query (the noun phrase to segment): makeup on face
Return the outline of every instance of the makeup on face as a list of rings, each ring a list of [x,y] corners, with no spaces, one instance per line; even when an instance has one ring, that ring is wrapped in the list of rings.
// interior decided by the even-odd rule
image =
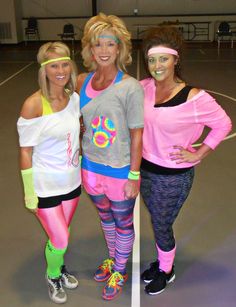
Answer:
[[[53,83],[57,83],[63,85],[64,85],[69,81],[71,73],[70,57],[62,57],[56,56],[42,63],[41,66],[45,66],[45,69],[48,80]]]
[[[119,46],[118,39],[114,34],[113,32],[109,31],[104,31],[99,35],[97,40],[93,45],[91,49],[94,59],[97,63],[99,65],[103,66],[107,66],[115,63],[117,56],[119,52]]]
[[[178,54],[178,52],[174,49],[163,46],[154,46],[149,49],[147,53],[148,57],[148,67],[149,71],[153,78],[157,80],[158,81],[162,81],[171,76],[173,76],[174,72],[174,68],[177,62]]]

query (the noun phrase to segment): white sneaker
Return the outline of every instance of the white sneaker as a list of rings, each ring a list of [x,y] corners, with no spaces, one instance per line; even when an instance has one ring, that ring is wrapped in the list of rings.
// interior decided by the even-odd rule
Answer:
[[[50,299],[54,302],[60,304],[64,303],[67,301],[67,297],[66,293],[63,288],[61,278],[54,278],[54,279],[47,276],[46,275],[46,279],[48,286],[48,291]]]
[[[63,265],[61,269],[61,281],[63,286],[69,289],[73,289],[77,288],[78,284],[78,281],[75,276],[74,276],[67,271],[65,265]]]

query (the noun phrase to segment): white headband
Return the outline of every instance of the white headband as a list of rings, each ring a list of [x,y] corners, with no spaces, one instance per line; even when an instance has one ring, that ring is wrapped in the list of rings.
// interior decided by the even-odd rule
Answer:
[[[175,50],[170,48],[164,47],[152,47],[154,48],[150,48],[148,51],[148,56],[153,55],[151,54],[162,53],[171,54],[177,56],[178,56],[178,52]]]

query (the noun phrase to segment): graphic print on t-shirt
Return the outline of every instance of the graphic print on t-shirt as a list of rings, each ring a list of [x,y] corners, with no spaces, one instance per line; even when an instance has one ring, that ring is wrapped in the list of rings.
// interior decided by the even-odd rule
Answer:
[[[98,116],[93,119],[91,126],[92,126],[92,130],[93,136],[92,141],[97,147],[101,148],[105,148],[111,146],[114,142],[115,141],[117,132],[116,132],[114,123],[108,118],[104,116]]]

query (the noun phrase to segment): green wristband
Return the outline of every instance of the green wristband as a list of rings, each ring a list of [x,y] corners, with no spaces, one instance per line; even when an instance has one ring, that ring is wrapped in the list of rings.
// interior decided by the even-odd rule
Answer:
[[[140,172],[138,171],[129,171],[128,178],[128,179],[133,180],[139,180],[140,178]]]

